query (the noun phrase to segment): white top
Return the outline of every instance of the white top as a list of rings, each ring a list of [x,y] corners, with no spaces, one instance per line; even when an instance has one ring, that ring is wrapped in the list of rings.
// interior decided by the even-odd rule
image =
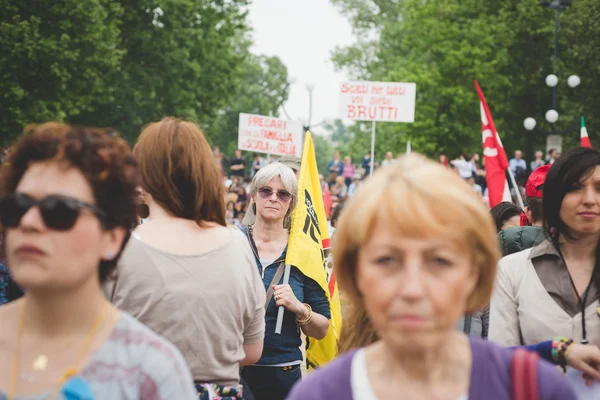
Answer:
[[[368,376],[365,353],[364,349],[359,349],[353,357],[351,368],[351,380],[352,396],[354,399],[365,400],[378,400],[374,390],[371,385]],[[468,395],[462,395],[456,400],[468,400]]]
[[[499,263],[494,290],[491,301],[488,339],[504,346],[514,346],[534,344],[552,339],[558,336],[570,338],[577,342],[582,340],[581,312],[571,317],[556,303],[548,293],[541,282],[529,257],[531,248],[502,258]],[[597,300],[585,309],[587,337],[590,343],[600,342],[600,321],[596,309],[598,305]]]

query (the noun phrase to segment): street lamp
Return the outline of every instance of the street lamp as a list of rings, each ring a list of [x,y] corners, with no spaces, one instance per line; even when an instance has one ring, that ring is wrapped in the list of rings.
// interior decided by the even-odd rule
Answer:
[[[524,125],[525,129],[529,131],[533,131],[535,128],[537,123],[535,119],[531,117],[529,117],[524,120]]]
[[[305,130],[310,130],[312,118],[313,106],[313,91],[315,87],[315,85],[311,83],[310,83],[306,85],[306,89],[308,90],[309,94],[309,113],[308,122],[307,126]]]
[[[545,115],[546,120],[551,124],[555,124],[557,121],[559,117],[559,115],[557,111],[552,109],[550,110],[548,110]]]
[[[580,78],[577,75],[573,75],[569,77],[567,82],[568,82],[569,87],[573,88],[573,89],[579,86],[581,82]]]

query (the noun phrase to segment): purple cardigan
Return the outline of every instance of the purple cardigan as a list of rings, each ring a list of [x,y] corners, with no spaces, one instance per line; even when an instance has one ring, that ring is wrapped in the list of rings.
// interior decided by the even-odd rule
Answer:
[[[511,387],[510,370],[512,355],[512,350],[503,348],[489,342],[478,339],[471,338],[471,344],[473,359],[468,398],[472,400],[511,400]],[[294,386],[287,400],[302,400],[306,399],[317,400],[353,399],[351,387],[351,367],[354,351],[340,357],[329,365],[318,371],[311,374]],[[576,400],[576,397],[568,383],[557,369],[546,361],[540,360],[539,365],[538,377],[540,394],[539,400]]]

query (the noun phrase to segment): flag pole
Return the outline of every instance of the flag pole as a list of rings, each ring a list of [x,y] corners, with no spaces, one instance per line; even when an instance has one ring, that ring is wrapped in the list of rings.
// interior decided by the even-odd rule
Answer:
[[[372,130],[371,149],[370,170],[369,176],[373,174],[374,167],[375,147],[376,121],[372,121]]]
[[[521,209],[522,210],[524,210],[524,203],[519,189],[516,183],[516,181],[512,172],[511,168],[510,167],[506,170],[508,170],[509,176],[511,180],[511,182],[515,190],[517,197],[518,202]]]
[[[281,334],[282,326],[284,315],[285,310],[284,306],[279,306],[277,318],[276,323],[275,333],[277,334]],[[285,267],[284,273],[283,280],[282,284],[284,285],[289,283],[289,280],[291,268],[290,264],[286,264]]]

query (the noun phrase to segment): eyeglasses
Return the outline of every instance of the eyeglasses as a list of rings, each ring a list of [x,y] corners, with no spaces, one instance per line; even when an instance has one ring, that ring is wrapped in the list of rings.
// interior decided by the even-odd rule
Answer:
[[[258,192],[260,196],[264,199],[266,199],[271,198],[274,192],[271,188],[264,187],[260,189],[259,188]],[[288,192],[284,190],[280,190],[276,192],[277,196],[278,199],[283,202],[287,202],[291,199],[292,195]]]
[[[71,197],[54,195],[48,196],[40,200],[37,200],[25,194],[19,193],[11,193],[0,198],[0,224],[5,228],[17,228],[23,216],[33,207],[38,207],[45,225],[50,229],[60,231],[66,231],[72,228],[75,224],[82,210],[88,209],[103,222],[106,218],[106,214],[95,206]]]

